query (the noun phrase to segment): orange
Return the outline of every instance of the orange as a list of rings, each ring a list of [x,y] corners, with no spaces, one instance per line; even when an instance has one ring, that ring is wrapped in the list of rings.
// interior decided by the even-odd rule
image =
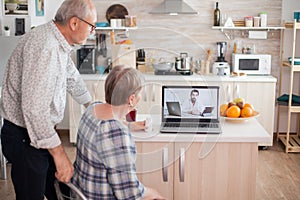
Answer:
[[[250,107],[254,112],[254,106],[253,105],[249,103],[245,103],[244,106],[245,107]]]
[[[220,107],[220,115],[222,116],[226,116],[226,111],[228,107],[228,104],[222,104]]]
[[[226,116],[229,117],[234,118],[238,118],[240,115],[241,110],[238,106],[234,105],[230,107],[229,107],[226,112]]]
[[[249,117],[253,116],[253,109],[252,108],[247,106],[248,107],[244,107],[241,111],[241,117]]]

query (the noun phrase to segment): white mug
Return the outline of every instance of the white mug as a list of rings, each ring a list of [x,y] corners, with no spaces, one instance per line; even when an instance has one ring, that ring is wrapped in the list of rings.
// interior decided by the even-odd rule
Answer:
[[[114,28],[118,27],[118,23],[117,20],[119,19],[110,19],[110,25],[113,29]]]
[[[145,123],[145,131],[147,132],[151,132],[153,128],[152,127],[152,118],[148,117],[150,118],[146,118]]]

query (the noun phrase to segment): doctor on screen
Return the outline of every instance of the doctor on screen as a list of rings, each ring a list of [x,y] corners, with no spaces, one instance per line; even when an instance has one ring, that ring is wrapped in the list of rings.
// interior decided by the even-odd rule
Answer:
[[[186,113],[194,115],[201,115],[205,108],[201,102],[200,102],[198,98],[199,96],[199,91],[195,89],[193,89],[190,94],[190,98],[184,101],[182,105],[182,109],[183,113]]]

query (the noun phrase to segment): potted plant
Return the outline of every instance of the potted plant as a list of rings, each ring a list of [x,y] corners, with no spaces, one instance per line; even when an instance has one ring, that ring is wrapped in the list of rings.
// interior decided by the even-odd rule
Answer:
[[[5,4],[8,11],[9,10],[11,12],[12,12],[17,9],[19,8],[19,1],[17,0],[5,0]]]
[[[10,36],[10,30],[9,26],[4,26],[4,35],[6,36]]]

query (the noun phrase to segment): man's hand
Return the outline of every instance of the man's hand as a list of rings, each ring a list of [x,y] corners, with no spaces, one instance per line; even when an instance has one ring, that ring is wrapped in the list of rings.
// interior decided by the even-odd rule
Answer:
[[[52,156],[53,157],[56,168],[57,171],[56,171],[55,175],[58,180],[62,182],[69,182],[73,174],[74,170],[74,168],[72,164],[66,154],[61,144],[58,146],[52,149],[48,149],[48,150]]]

